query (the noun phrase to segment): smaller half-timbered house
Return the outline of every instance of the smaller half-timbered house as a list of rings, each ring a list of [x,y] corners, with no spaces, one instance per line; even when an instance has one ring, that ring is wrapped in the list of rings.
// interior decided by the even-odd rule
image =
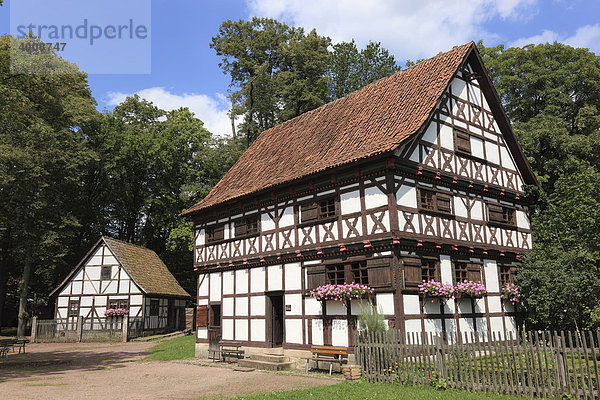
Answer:
[[[81,261],[51,294],[56,296],[55,319],[65,322],[64,326],[74,326],[79,317],[83,317],[87,326],[96,327],[100,330],[107,309],[127,309],[131,321],[143,322],[143,330],[150,331],[183,329],[185,325],[185,302],[190,296],[180,285],[156,253],[152,250],[107,237],[101,237]]]

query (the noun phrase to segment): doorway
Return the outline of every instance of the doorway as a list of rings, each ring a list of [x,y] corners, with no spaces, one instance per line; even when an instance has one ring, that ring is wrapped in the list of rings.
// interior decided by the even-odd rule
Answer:
[[[277,347],[282,346],[284,335],[284,328],[283,324],[284,314],[283,293],[274,293],[272,294],[268,294],[269,306],[269,320],[270,330],[269,335],[272,347]]]

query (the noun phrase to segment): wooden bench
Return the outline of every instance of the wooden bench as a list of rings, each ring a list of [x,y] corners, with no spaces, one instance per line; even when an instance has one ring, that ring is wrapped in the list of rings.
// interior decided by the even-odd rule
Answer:
[[[9,349],[12,348],[12,351],[15,352],[15,348],[19,348],[19,354],[21,353],[21,349],[25,354],[25,349],[26,343],[30,343],[28,339],[4,339],[0,341],[0,357],[4,356],[4,358],[7,358]]]
[[[243,345],[239,342],[226,341],[222,341],[218,343],[220,348],[219,350],[220,356],[225,362],[225,357],[227,357],[227,362],[231,364],[231,358],[232,356],[239,359],[244,357],[244,350],[239,349]]]
[[[316,365],[316,368],[318,368],[318,362],[329,362],[329,374],[331,377],[332,371],[332,367],[334,363],[341,364],[347,362],[347,347],[325,346],[317,346],[313,345],[311,348],[311,357],[306,359],[306,374],[309,370],[309,365],[310,361],[315,361]]]

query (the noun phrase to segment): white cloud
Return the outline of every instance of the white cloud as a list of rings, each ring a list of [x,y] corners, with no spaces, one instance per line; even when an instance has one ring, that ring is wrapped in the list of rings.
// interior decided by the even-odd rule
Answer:
[[[319,34],[331,37],[334,42],[356,40],[359,45],[363,46],[370,40],[382,42],[383,46],[391,51],[401,63],[408,58],[413,59],[431,56],[440,51],[448,50],[453,46],[480,39],[488,40],[498,37],[493,33],[487,32],[483,26],[485,22],[494,19],[522,19],[530,17],[538,0],[459,0],[455,1],[441,0],[399,0],[395,1],[383,0],[340,0],[334,1],[312,0],[247,0],[251,15],[271,17],[308,30],[316,28]]]
[[[180,95],[176,94],[162,87],[153,87],[144,89],[134,93],[111,92],[107,93],[108,98],[107,105],[114,106],[122,102],[128,96],[135,94],[151,102],[159,108],[168,111],[183,107],[187,107],[194,113],[196,117],[203,121],[205,126],[211,133],[222,136],[231,136],[231,121],[227,114],[230,105],[228,99],[223,94],[217,93],[214,98],[206,94],[186,93]]]
[[[594,25],[586,25],[578,28],[574,34],[570,36],[565,34],[560,34],[556,32],[548,30],[544,30],[542,34],[532,36],[518,39],[511,43],[510,46],[516,46],[521,47],[527,44],[533,44],[552,43],[556,41],[570,45],[579,48],[588,48],[597,54],[600,53],[600,24],[596,24]]]

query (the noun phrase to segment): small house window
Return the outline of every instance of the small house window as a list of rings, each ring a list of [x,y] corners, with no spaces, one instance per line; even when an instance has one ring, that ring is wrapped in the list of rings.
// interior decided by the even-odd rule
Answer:
[[[456,129],[454,129],[455,145],[455,151],[467,154],[471,154],[470,136],[467,132]]]
[[[369,285],[367,262],[356,262],[351,264],[351,271],[352,275],[353,283],[356,283],[365,285]]]
[[[128,307],[128,300],[109,300],[109,308],[116,309],[116,308],[120,308],[127,309]]]
[[[78,316],[79,312],[79,301],[77,300],[71,300],[69,306],[69,316],[71,317],[76,316],[74,317]]]
[[[327,284],[338,285],[343,285],[345,282],[345,266],[342,264],[338,264],[334,265],[328,265],[326,269],[326,274]]]
[[[258,218],[256,215],[255,217],[247,218],[239,220],[235,222],[235,237],[237,238],[251,235],[255,235],[259,233],[259,225]]]
[[[468,277],[468,271],[467,267],[468,263],[466,262],[456,262],[455,265],[455,269],[454,273],[455,277],[455,283],[466,281]]]
[[[440,213],[447,214],[451,214],[452,210],[451,204],[452,202],[451,196],[446,194],[437,192],[430,190],[419,188],[419,206],[420,210]]]
[[[338,214],[338,209],[335,198],[331,198],[305,204],[300,207],[300,217],[301,223],[316,222],[336,217]]]
[[[111,278],[111,266],[103,266],[102,269],[102,280],[110,280]]]
[[[499,278],[501,287],[503,287],[508,283],[512,283],[514,280],[514,275],[515,267],[514,267],[510,265],[503,265],[501,264],[498,266],[499,270]]]
[[[423,259],[421,263],[421,277],[423,281],[438,280],[438,264],[437,260],[429,259]]]
[[[151,300],[150,301],[150,316],[158,316],[159,314],[159,300],[157,299],[153,299]]]
[[[221,225],[206,229],[206,244],[211,243],[219,241],[224,240],[224,226]]]
[[[502,206],[493,204],[487,204],[488,216],[488,221],[491,223],[501,224],[502,225],[515,226],[515,209],[511,207]]]

